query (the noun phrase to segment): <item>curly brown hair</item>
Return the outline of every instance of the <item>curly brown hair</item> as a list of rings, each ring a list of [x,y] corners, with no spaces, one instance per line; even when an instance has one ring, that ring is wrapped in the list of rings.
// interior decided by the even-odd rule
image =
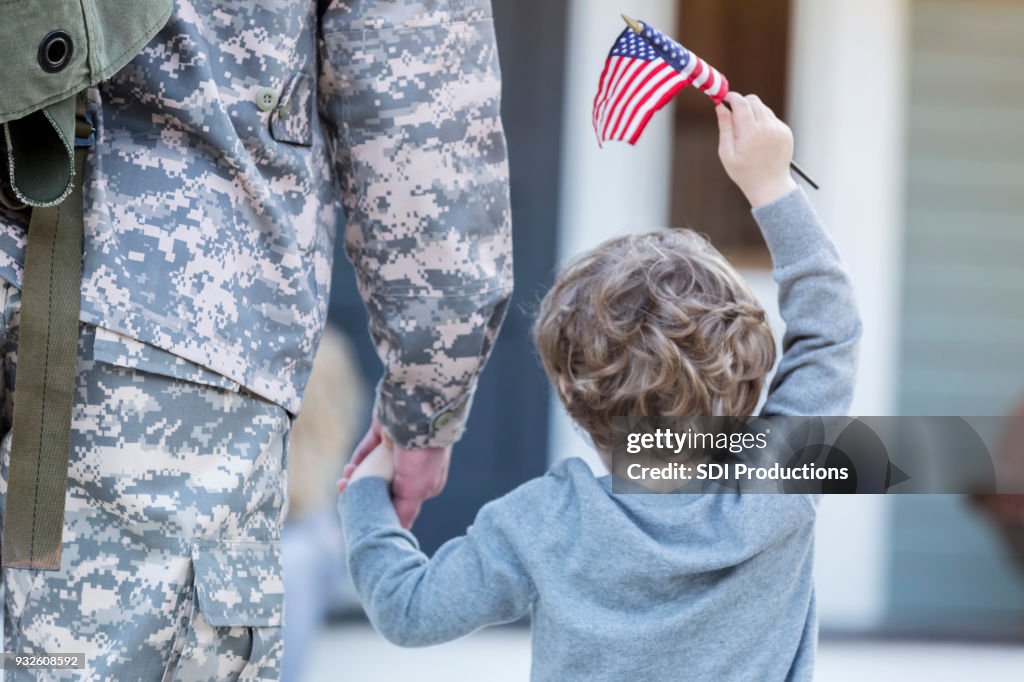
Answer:
[[[671,416],[745,416],[755,411],[766,376],[775,363],[776,346],[764,312],[739,274],[705,238],[689,230],[665,230],[613,239],[569,262],[541,304],[533,336],[546,372],[569,415],[588,433],[599,452],[610,453],[614,417]]]

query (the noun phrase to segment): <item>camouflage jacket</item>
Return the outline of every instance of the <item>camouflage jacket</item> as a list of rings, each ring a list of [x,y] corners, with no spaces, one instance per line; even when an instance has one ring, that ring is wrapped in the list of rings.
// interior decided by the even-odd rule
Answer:
[[[489,0],[178,0],[168,24],[130,64],[89,92],[97,133],[85,175],[86,226],[81,319],[100,328],[98,340],[144,367],[165,355],[181,374],[248,390],[297,414],[326,316],[336,225],[345,217],[344,241],[371,319],[370,330],[386,369],[376,397],[381,420],[399,442],[418,447],[447,444],[458,436],[477,379],[501,324],[512,288],[511,236],[506,151],[499,115],[500,77]],[[0,207],[0,277],[20,284],[27,215]]]

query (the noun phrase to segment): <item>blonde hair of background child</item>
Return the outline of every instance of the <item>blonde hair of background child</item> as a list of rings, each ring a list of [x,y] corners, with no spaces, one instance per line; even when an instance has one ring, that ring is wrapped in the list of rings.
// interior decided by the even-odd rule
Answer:
[[[366,405],[365,387],[351,343],[343,334],[332,327],[327,327],[314,362],[311,378],[305,393],[302,412],[295,422],[290,441],[288,471],[289,519],[295,520],[310,512],[331,504],[336,496],[335,480],[354,444]]]

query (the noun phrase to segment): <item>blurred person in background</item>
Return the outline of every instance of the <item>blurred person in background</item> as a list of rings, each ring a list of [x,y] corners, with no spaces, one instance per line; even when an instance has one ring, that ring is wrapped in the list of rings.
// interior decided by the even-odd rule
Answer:
[[[997,527],[1007,542],[1019,569],[1024,574],[1024,494],[1004,494],[1000,495],[979,495],[974,500]],[[1024,399],[1018,405],[1010,422],[1010,427],[1003,439],[1001,448],[998,454],[1005,474],[1016,478],[1012,489],[1019,489],[1024,480]]]
[[[365,389],[350,342],[340,331],[328,326],[316,356],[301,415],[294,423],[288,463],[288,515],[282,534],[282,547],[285,587],[285,648],[281,679],[285,682],[297,682],[302,679],[303,665],[329,610],[359,607],[346,567],[340,523],[334,511],[336,497],[335,478],[340,473],[357,437],[357,430],[366,413]]]

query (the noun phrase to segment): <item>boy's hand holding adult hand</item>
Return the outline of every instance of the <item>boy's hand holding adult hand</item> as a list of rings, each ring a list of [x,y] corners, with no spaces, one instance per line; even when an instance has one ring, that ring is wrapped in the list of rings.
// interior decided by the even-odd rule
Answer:
[[[380,422],[375,416],[369,430],[356,448],[350,461],[346,466],[342,478],[338,482],[338,488],[341,493],[351,482],[360,478],[382,474],[361,472],[363,463],[373,455],[383,442],[389,449],[390,474],[384,477],[391,483],[393,503],[402,525],[406,529],[411,528],[420,512],[423,502],[440,494],[446,483],[452,450],[451,446],[441,448],[409,449],[392,442],[383,432]]]
[[[394,444],[388,439],[383,439],[362,461],[354,470],[343,487],[339,482],[339,488],[345,487],[361,479],[373,477],[379,477],[391,483],[395,477],[394,454]]]
[[[755,95],[744,96],[732,91],[726,98],[732,110],[721,104],[716,108],[720,132],[719,156],[727,173],[745,195],[753,208],[763,207],[791,193],[797,186],[790,172],[790,165],[793,159],[794,141],[792,131]]]

